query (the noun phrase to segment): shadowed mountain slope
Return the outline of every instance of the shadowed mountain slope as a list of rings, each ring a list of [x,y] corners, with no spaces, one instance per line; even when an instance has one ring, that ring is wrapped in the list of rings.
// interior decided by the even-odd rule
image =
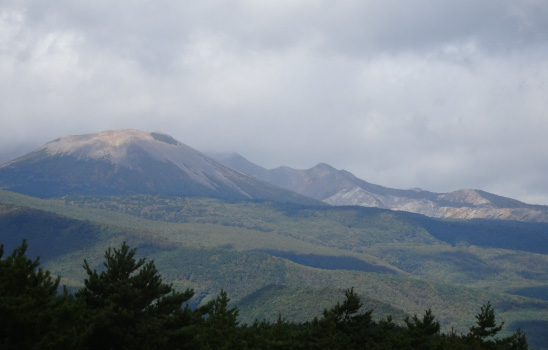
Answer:
[[[136,130],[118,130],[84,135],[70,136],[57,139],[19,158],[0,166],[0,188],[42,198],[55,197],[73,194],[96,194],[107,195],[144,193],[145,194],[166,194],[182,196],[199,196],[229,199],[253,199],[314,204],[318,202],[260,180],[226,166],[163,133],[154,132],[150,133]]]

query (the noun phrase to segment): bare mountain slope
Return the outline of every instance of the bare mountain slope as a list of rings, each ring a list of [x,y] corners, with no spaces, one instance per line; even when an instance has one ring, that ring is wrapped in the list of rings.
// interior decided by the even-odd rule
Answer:
[[[419,189],[403,190],[389,188],[369,183],[356,177],[348,171],[338,170],[326,164],[319,164],[312,168],[303,170],[281,167],[268,170],[250,162],[241,156],[234,154],[213,155],[216,159],[234,168],[276,185],[325,202],[332,205],[352,205],[381,208],[411,212],[439,218],[448,218],[469,219],[476,218],[499,219],[541,222],[548,222],[548,206],[530,205],[516,200],[492,194],[481,190],[465,189],[447,193],[435,193]]]
[[[72,194],[100,194],[104,195],[145,193],[190,196],[205,196],[230,199],[265,199],[285,202],[316,203],[316,201],[278,187],[224,165],[163,133],[132,130],[118,130],[99,133],[64,137],[55,140],[19,158],[0,166],[0,188],[33,196],[44,197],[54,197]]]

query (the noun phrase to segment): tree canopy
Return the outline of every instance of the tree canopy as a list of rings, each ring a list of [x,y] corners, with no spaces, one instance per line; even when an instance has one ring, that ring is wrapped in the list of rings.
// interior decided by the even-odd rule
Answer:
[[[407,317],[402,325],[398,325],[390,317],[375,322],[371,316],[373,310],[363,310],[361,300],[352,287],[345,291],[345,299],[323,312],[322,316],[303,323],[287,322],[281,315],[276,322],[256,321],[250,325],[238,323],[238,309],[230,306],[228,295],[222,289],[216,298],[192,310],[187,304],[194,294],[190,289],[180,292],[164,282],[153,261],[136,258],[136,250],[123,243],[120,248],[109,248],[105,253],[103,267],[99,273],[84,260],[83,267],[87,275],[83,287],[73,295],[59,287],[60,279],[40,267],[39,259],[26,258],[27,242],[23,243],[4,259],[3,245],[0,245],[0,349],[249,349],[501,349],[522,350],[528,348],[526,336],[519,328],[513,335],[503,338],[496,337],[503,325],[496,322],[494,309],[488,301],[475,316],[476,323],[467,334],[443,333],[431,310],[426,310],[423,316]]]
[[[184,342],[184,326],[189,324],[190,310],[181,306],[193,296],[193,290],[176,292],[171,285],[164,283],[153,262],[135,258],[136,249],[132,249],[124,242],[119,249],[109,248],[105,254],[104,271],[99,273],[91,268],[85,259],[84,268],[88,276],[84,282],[85,287],[76,293],[77,300],[81,301],[90,321],[87,345],[94,349],[106,349],[110,347],[117,349],[163,349],[173,345],[174,341]]]

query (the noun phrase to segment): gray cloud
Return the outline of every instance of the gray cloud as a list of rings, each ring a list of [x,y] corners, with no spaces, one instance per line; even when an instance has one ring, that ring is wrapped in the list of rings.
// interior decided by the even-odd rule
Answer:
[[[419,0],[405,7],[395,1],[286,0],[269,2],[243,0],[205,1],[35,1],[5,1],[0,8],[0,161],[60,136],[123,128],[161,130],[198,149],[212,151],[236,151],[265,167],[286,165],[304,169],[322,161],[350,171],[367,181],[397,188],[419,187],[442,192],[463,188],[478,188],[530,202],[548,204],[548,185],[544,180],[548,165],[544,152],[548,123],[548,40],[548,4],[543,1],[447,1]]]

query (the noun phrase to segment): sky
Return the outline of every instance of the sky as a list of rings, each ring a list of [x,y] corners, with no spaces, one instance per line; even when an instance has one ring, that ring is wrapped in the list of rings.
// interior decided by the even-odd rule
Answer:
[[[544,0],[416,0],[412,1],[334,0],[182,0],[93,0],[1,0],[0,5],[0,163],[6,162],[58,137],[119,129],[134,129],[165,132],[187,145],[206,152],[236,152],[266,169],[283,165],[304,170],[322,162],[349,171],[365,181],[393,188],[420,188],[440,193],[467,188],[479,189],[531,203],[548,205],[548,2]]]

